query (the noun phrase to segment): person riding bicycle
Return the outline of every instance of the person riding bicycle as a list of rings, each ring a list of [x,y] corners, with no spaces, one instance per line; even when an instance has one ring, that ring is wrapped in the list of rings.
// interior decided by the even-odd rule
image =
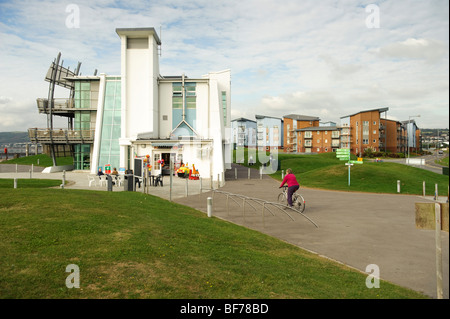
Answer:
[[[292,171],[289,167],[286,171],[286,175],[283,180],[279,188],[282,188],[285,183],[286,183],[288,187],[287,198],[288,204],[291,208],[293,205],[292,200],[292,196],[294,192],[296,192],[299,188],[299,183],[298,183],[296,178]]]

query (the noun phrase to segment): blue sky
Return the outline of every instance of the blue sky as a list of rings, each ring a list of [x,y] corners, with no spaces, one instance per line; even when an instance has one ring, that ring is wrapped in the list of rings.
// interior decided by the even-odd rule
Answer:
[[[153,27],[159,32],[161,27],[162,53],[160,60],[161,75],[179,75],[183,73],[192,78],[215,71],[231,69],[232,79],[232,118],[245,117],[253,120],[255,114],[281,117],[293,113],[320,117],[322,121],[339,121],[340,117],[364,110],[389,107],[387,117],[396,120],[408,120],[409,116],[422,115],[416,121],[420,128],[449,128],[449,4],[448,0],[387,0],[383,1],[333,0],[239,0],[199,0],[115,1],[111,0],[89,1],[82,0],[60,1],[0,1],[0,131],[23,131],[30,127],[46,127],[46,116],[38,113],[35,98],[47,96],[48,83],[43,80],[51,61],[61,52],[64,65],[74,69],[78,61],[82,62],[81,71],[83,75],[91,75],[96,68],[99,73],[120,75],[120,41],[114,29],[129,27]],[[74,13],[71,4],[79,9],[79,27],[69,27]],[[379,24],[374,28],[367,27],[375,22],[375,11],[365,9],[372,4],[376,5]],[[67,97],[66,90],[58,90],[57,97]],[[65,121],[61,121],[60,127],[65,127]]]

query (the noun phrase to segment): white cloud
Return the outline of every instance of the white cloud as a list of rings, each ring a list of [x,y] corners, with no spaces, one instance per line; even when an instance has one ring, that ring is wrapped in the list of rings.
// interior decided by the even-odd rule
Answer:
[[[80,0],[74,2],[80,9],[80,28],[67,28],[66,23],[68,1],[8,1],[0,3],[0,62],[0,96],[12,98],[8,103],[8,127],[12,130],[24,130],[35,125],[37,117],[45,126],[45,115],[38,114],[35,98],[47,96],[48,84],[42,80],[51,62],[60,51],[65,64],[73,69],[78,61],[82,62],[81,70],[83,74],[91,74],[96,70],[110,74],[120,74],[120,41],[114,29],[126,27],[154,27],[158,31],[162,25],[162,55],[159,60],[162,75],[174,75],[184,73],[191,77],[198,77],[209,72],[230,68],[232,73],[232,115],[253,118],[255,113],[281,117],[289,112],[317,116],[325,120],[335,120],[344,115],[366,109],[389,106],[391,114],[400,119],[407,118],[409,109],[414,108],[425,110],[432,108],[434,113],[443,115],[427,119],[424,115],[417,124],[423,127],[448,127],[448,12],[448,0],[402,1],[389,0],[380,2],[380,29],[367,29],[365,22],[366,18],[365,5],[374,2],[355,0],[337,1],[289,0],[282,3],[272,0],[225,1],[137,0],[124,2],[111,0],[92,1]],[[13,120],[18,114],[13,111],[12,103],[34,117]],[[0,122],[2,131],[6,120]]]
[[[385,58],[415,59],[420,59],[424,60],[429,63],[434,63],[438,62],[445,57],[445,55],[448,51],[444,43],[440,41],[429,39],[420,39],[410,38],[404,41],[386,45],[386,46],[380,48],[378,52],[379,56]]]

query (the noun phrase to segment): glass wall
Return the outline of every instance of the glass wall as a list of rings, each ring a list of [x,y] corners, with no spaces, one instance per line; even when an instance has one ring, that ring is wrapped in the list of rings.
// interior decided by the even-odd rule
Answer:
[[[103,110],[103,115],[101,129],[100,148],[99,161],[98,165],[103,167],[107,164],[111,164],[111,168],[115,168],[119,169],[120,157],[119,139],[121,134],[121,84],[120,77],[107,77],[106,80],[104,105]]]
[[[196,82],[185,82],[184,87],[184,91],[181,82],[173,82],[172,85],[172,127],[174,130],[183,120],[183,111],[185,116],[184,121],[190,125],[195,131],[196,127]],[[187,129],[187,134],[192,136],[193,132],[185,125]],[[183,98],[184,96],[185,105],[183,105]]]
[[[75,145],[74,146],[74,169],[77,170],[85,170],[90,169],[90,161],[91,145],[89,144],[77,144]]]

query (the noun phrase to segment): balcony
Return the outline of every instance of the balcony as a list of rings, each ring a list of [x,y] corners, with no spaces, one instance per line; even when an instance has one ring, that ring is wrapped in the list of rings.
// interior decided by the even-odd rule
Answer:
[[[73,117],[74,115],[74,104],[73,99],[61,98],[55,98],[54,100],[53,98],[54,103],[53,105],[52,112],[53,114],[62,116]],[[37,100],[37,104],[39,112],[40,113],[48,114],[50,111],[49,106],[48,99],[42,98],[38,98]]]
[[[52,144],[91,144],[94,142],[94,138],[95,130],[70,130],[56,129],[52,130],[48,129],[30,128],[32,129],[28,129],[28,133],[31,143]]]

